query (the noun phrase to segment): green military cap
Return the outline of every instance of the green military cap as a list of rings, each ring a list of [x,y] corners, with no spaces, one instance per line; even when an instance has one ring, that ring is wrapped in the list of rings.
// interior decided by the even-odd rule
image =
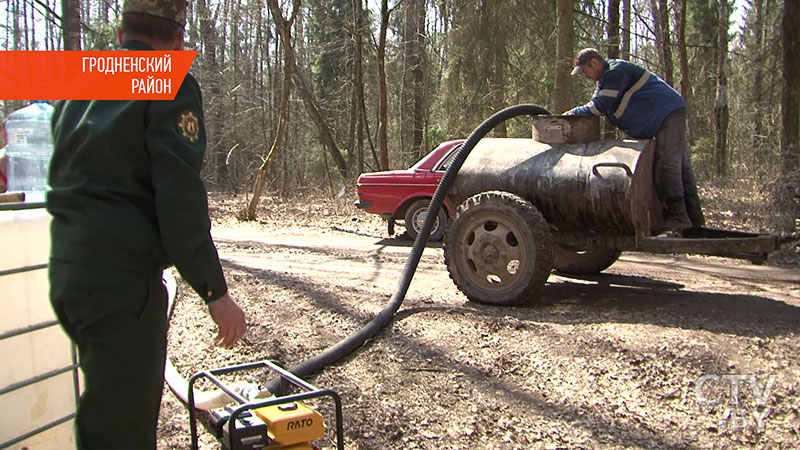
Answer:
[[[185,26],[186,14],[186,0],[124,0],[123,13],[142,13],[174,21],[182,26]]]

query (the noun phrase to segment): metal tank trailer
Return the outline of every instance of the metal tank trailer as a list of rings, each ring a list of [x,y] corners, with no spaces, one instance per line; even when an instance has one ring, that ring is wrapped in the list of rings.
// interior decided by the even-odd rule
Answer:
[[[511,305],[534,302],[552,270],[578,274],[597,274],[612,265],[625,250],[657,253],[689,253],[740,258],[760,263],[783,242],[799,238],[707,228],[687,229],[680,238],[652,236],[662,221],[662,207],[656,196],[653,182],[654,140],[599,140],[599,122],[596,116],[541,116],[533,120],[533,139],[485,138],[478,142],[465,161],[447,194],[450,205],[460,205],[449,222],[444,242],[444,257],[451,279],[470,300],[488,304]]]

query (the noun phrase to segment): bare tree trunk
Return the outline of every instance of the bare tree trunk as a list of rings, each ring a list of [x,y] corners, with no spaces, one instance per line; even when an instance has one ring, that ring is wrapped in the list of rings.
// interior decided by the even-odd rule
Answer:
[[[714,108],[714,118],[716,174],[721,177],[727,176],[729,164],[727,136],[729,121],[729,110],[727,86],[727,78],[725,67],[727,58],[728,38],[729,10],[727,0],[719,0],[719,6],[717,52],[717,60],[716,64],[717,76],[716,98]]]
[[[348,151],[347,156],[347,161],[348,167],[357,167],[357,153],[355,149],[356,129],[360,114],[357,101],[357,96],[355,82],[356,75],[354,66],[353,70],[351,91],[349,107],[349,115],[348,138],[345,149]]]
[[[209,159],[211,163],[212,179],[215,183],[225,186],[228,181],[228,168],[226,163],[227,151],[222,144],[225,122],[222,118],[221,91],[222,78],[220,66],[217,56],[217,48],[218,40],[215,25],[215,19],[207,5],[206,0],[198,0],[197,4],[200,28],[203,44],[202,56],[206,82],[209,89],[209,101],[206,106],[207,115],[209,119],[206,122]]]
[[[669,17],[667,0],[651,0],[651,5],[655,21],[655,33],[656,45],[658,49],[659,60],[659,64],[662,69],[662,77],[666,83],[673,86],[673,67],[672,60],[670,36]]]
[[[675,0],[676,32],[677,45],[679,56],[679,65],[680,79],[679,88],[681,93],[685,100],[690,103],[690,85],[688,57],[686,39],[686,24],[687,0]]]
[[[785,174],[791,176],[797,176],[797,172],[800,167],[800,61],[797,57],[800,53],[800,6],[796,0],[784,0],[784,9],[782,22],[783,42],[783,65],[784,79],[781,114],[782,118],[781,150],[783,160],[783,169]]]
[[[28,50],[38,50],[37,46],[38,44],[36,37],[36,25],[35,20],[36,12],[36,8],[31,3],[30,14],[30,23],[31,25],[29,29],[30,33],[29,34],[29,41]]]
[[[28,25],[28,21],[27,10],[28,2],[24,1],[22,4],[22,9],[21,14],[23,21],[23,27],[22,34],[23,38],[24,50],[31,50],[29,33],[30,29]]]
[[[256,92],[265,94],[257,94],[261,125],[258,132],[261,136],[260,142],[266,144],[270,139],[271,130],[269,126],[272,111],[271,98],[273,90],[271,88],[271,63],[270,42],[273,37],[269,23],[269,15],[264,13],[262,8],[259,8],[256,30],[257,36],[254,50],[255,60],[257,62],[255,87]],[[227,162],[225,165],[227,169]]]
[[[292,24],[301,6],[301,0],[292,0],[292,12],[290,18],[285,20],[277,0],[266,0],[272,14],[278,31],[282,41],[285,62],[281,96],[280,112],[274,142],[258,171],[254,185],[252,196],[242,215],[245,220],[255,220],[257,208],[266,181],[273,155],[281,151],[290,114],[290,95],[292,72],[295,64],[291,41]]]
[[[360,0],[351,0],[351,22],[346,24],[349,31],[348,39],[353,44],[352,55],[351,81],[349,110],[348,139],[345,147],[348,151],[347,160],[348,166],[352,168],[356,166],[357,153],[355,150],[355,143],[356,127],[360,116],[357,99],[357,92],[356,79],[359,78],[358,69],[358,64],[356,54],[360,50],[356,49],[356,41],[360,39],[360,31],[357,24],[356,13],[356,9],[361,9]],[[359,5],[355,5],[358,1]]]
[[[63,47],[61,42],[56,43],[56,37],[57,33],[54,25],[55,17],[55,10],[52,8],[56,7],[55,0],[53,5],[50,5],[49,0],[46,0],[47,8],[48,10],[47,17],[45,44],[45,50],[50,50],[50,51],[62,49]]]
[[[608,11],[608,17],[607,32],[608,38],[607,53],[607,57],[613,59],[618,59],[620,55],[619,22],[619,14],[620,0],[609,0]]]
[[[374,163],[376,168],[380,168],[379,156],[376,150],[375,144],[372,139],[372,134],[370,130],[369,123],[367,115],[366,106],[363,101],[361,105],[362,111],[362,118],[365,128],[365,135],[370,148],[370,152]]]
[[[379,94],[378,119],[378,142],[380,162],[380,170],[389,170],[388,147],[388,97],[386,81],[385,65],[386,43],[386,38],[389,22],[390,12],[388,6],[388,0],[381,0],[381,19],[377,55]]]
[[[678,54],[680,79],[679,86],[679,90],[687,104],[691,107],[692,103],[692,94],[686,37],[686,22],[687,6],[688,0],[675,0],[675,17],[676,35]],[[695,127],[690,120],[687,124],[687,138],[689,142],[693,142],[692,136],[696,127]]]
[[[628,60],[630,59],[631,37],[631,0],[622,0],[622,19],[623,23],[622,28],[622,38],[621,59]]]
[[[336,143],[332,129],[325,119],[311,90],[296,65],[294,60],[292,60],[293,67],[292,74],[295,86],[304,103],[307,112],[319,131],[324,145],[328,152],[332,157],[343,180],[347,180],[347,164]]]
[[[609,0],[607,15],[607,44],[606,48],[607,58],[616,59],[620,57],[619,38],[619,8],[620,4],[619,0]],[[617,135],[617,129],[608,121],[604,119],[601,132],[604,139],[614,139]]]
[[[762,152],[763,132],[762,128],[763,104],[762,86],[763,74],[762,67],[764,59],[763,36],[763,0],[753,0],[752,8],[755,13],[755,18],[753,26],[753,31],[755,51],[755,58],[753,82],[754,104],[753,132],[752,141],[753,151],[757,156],[761,156]]]
[[[573,105],[572,81],[570,75],[573,66],[574,26],[573,0],[556,0],[556,23],[557,31],[555,80],[551,103],[552,113],[559,114],[570,109]]]
[[[228,65],[222,70],[231,76],[231,85],[235,87],[240,87],[240,66],[239,62],[240,56],[240,30],[238,8],[239,10],[239,1],[226,0],[226,19],[223,26],[229,30],[230,36],[230,42],[226,49],[229,56]],[[230,89],[227,93],[230,109],[227,115],[235,120],[229,120],[229,138],[232,140],[233,148],[241,148],[247,153],[248,149],[244,141],[241,137],[241,123],[238,119],[239,111],[240,89]],[[222,159],[222,155],[216,155],[217,165]],[[248,220],[254,220],[254,217]]]
[[[12,50],[17,51],[24,50],[20,48],[21,34],[21,30],[19,22],[20,11],[19,6],[21,0],[13,0],[13,11],[10,13],[13,18],[13,45]]]
[[[81,13],[81,23],[87,24],[91,22],[91,7],[92,3],[88,0],[82,3],[85,7],[80,9]],[[90,43],[88,34],[83,34],[82,32],[81,39],[81,44],[85,49]]]
[[[403,79],[403,93],[410,92],[410,102],[403,99],[403,117],[411,118],[411,144],[410,153],[411,159],[416,160],[422,157],[422,147],[425,117],[424,94],[425,63],[424,56],[426,11],[424,0],[407,0],[405,4],[405,28],[404,32],[405,58],[405,67]]]
[[[493,61],[491,75],[491,87],[492,105],[494,110],[498,111],[507,106],[505,102],[505,71],[508,58],[507,53],[507,33],[505,27],[504,28],[500,1],[487,5],[485,14],[488,16],[484,23],[489,25],[489,28],[484,35],[491,35],[492,39],[487,39],[487,43],[490,45],[485,54],[490,55]],[[504,120],[494,128],[493,134],[498,137],[507,137],[507,124]]]
[[[353,106],[356,116],[356,143],[357,165],[357,173],[363,173],[365,168],[364,159],[364,118],[361,112],[364,104],[363,52],[362,48],[363,22],[363,9],[362,0],[353,0],[354,4],[353,10],[354,20],[354,76],[353,80],[354,98],[355,103]]]

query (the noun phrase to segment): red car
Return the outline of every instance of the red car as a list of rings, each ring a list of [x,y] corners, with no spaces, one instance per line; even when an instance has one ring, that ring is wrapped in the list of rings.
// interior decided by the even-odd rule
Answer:
[[[394,234],[394,224],[396,219],[402,220],[410,237],[415,239],[424,222],[429,204],[439,183],[457,150],[464,141],[463,139],[444,142],[410,168],[405,170],[396,170],[361,174],[357,181],[357,192],[359,200],[355,202],[355,206],[370,213],[378,214],[388,221],[389,235]],[[429,240],[441,240],[444,234],[447,220],[454,210],[445,201],[439,213],[430,235]]]

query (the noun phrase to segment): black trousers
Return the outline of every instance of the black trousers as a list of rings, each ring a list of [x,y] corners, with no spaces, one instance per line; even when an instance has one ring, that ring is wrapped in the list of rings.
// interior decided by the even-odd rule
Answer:
[[[77,446],[79,450],[134,449],[138,450],[155,449],[158,415],[163,385],[163,375],[166,353],[167,322],[166,313],[166,291],[163,285],[160,269],[138,270],[91,267],[51,258],[49,268],[51,303],[62,326],[78,347],[80,366],[84,374],[84,388],[79,401],[76,419]]]

